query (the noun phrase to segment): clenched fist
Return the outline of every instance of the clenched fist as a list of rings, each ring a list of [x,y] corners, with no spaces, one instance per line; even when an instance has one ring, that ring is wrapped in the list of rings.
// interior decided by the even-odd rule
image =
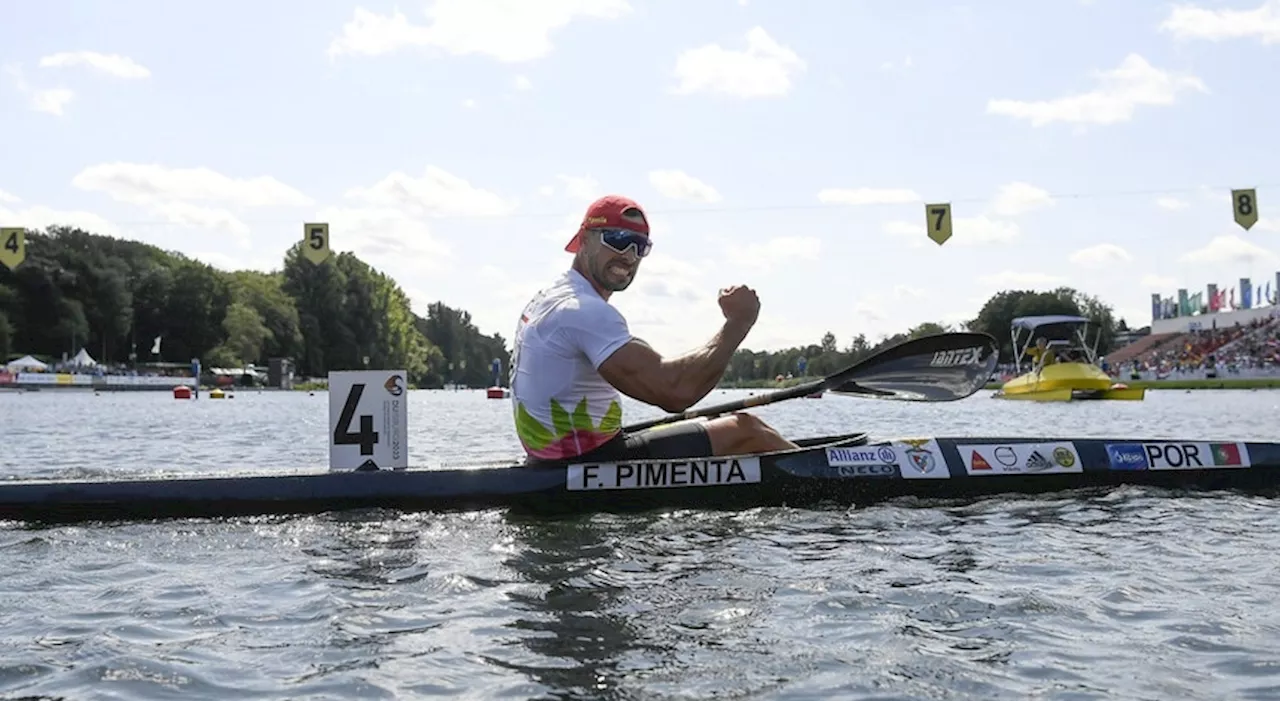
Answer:
[[[720,289],[718,301],[726,320],[740,323],[750,326],[755,323],[760,309],[760,303],[755,291],[749,287],[740,285]]]

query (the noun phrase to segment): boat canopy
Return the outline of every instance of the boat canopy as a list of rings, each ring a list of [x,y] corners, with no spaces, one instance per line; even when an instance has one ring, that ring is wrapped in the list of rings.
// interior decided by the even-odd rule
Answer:
[[[1016,317],[1012,321],[1012,327],[1029,330],[1033,330],[1040,326],[1056,324],[1086,324],[1091,323],[1089,319],[1085,317],[1066,315],[1045,315],[1039,316]]]

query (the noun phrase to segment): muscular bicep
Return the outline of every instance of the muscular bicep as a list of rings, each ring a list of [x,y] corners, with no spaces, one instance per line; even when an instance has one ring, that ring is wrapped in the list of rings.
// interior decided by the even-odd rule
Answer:
[[[647,344],[638,339],[633,339],[612,353],[598,368],[602,377],[621,392],[633,398],[662,408],[673,413],[686,409],[666,380],[662,357]]]

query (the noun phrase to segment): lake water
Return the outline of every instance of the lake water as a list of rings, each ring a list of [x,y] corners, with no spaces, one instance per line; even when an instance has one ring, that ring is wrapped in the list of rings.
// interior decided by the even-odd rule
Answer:
[[[314,516],[92,524],[52,527],[0,524],[0,698],[242,699],[409,698],[668,699],[1271,699],[1280,698],[1280,584],[1274,545],[1280,537],[1273,499],[1225,493],[1188,496],[1128,487],[1099,496],[1006,497],[927,508],[903,501],[850,510],[761,509],[730,513],[687,511],[549,519],[518,518],[500,510],[443,514],[367,511]],[[0,394],[0,476],[192,473],[325,466],[328,394],[237,392],[231,400],[178,401],[163,393],[45,392]],[[1156,391],[1143,402],[1042,404],[992,401],[987,393],[946,405],[890,404],[850,398],[796,399],[755,412],[792,436],[859,430],[888,435],[1135,436],[1275,440],[1280,391]],[[426,465],[517,456],[508,401],[486,400],[481,392],[413,392],[409,409],[411,462]],[[657,410],[627,403],[627,421],[658,415]],[[710,403],[747,394],[713,392]]]

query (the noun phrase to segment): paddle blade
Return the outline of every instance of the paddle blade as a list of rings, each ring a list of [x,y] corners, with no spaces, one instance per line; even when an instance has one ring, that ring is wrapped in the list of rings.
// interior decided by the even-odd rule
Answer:
[[[828,391],[844,395],[897,400],[937,402],[963,399],[973,394],[989,382],[998,360],[998,344],[989,334],[961,332],[921,337],[890,348],[857,367],[843,382]]]

